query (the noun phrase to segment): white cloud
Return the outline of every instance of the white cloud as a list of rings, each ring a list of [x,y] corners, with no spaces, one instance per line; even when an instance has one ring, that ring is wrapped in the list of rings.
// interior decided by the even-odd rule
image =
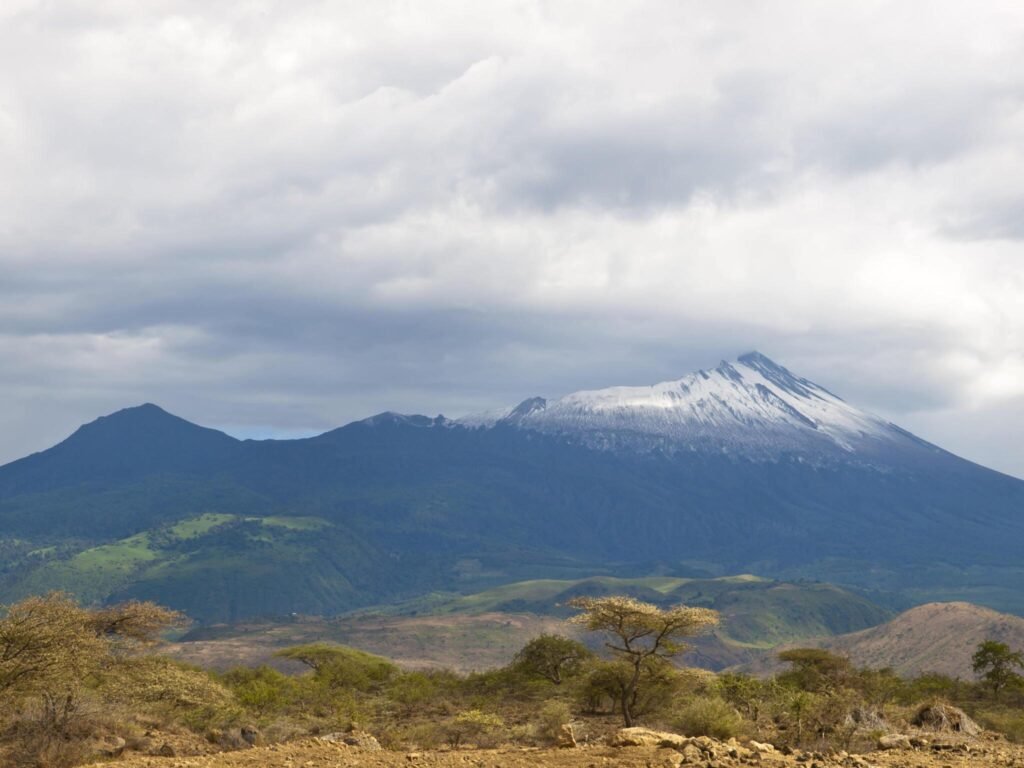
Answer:
[[[68,423],[140,399],[159,400],[200,421],[311,430],[385,408],[457,412],[539,392],[668,377],[754,345],[866,406],[950,437],[950,447],[1024,474],[1024,453],[984,447],[996,419],[971,436],[971,415],[1019,404],[1024,328],[1024,195],[1024,9],[1012,2],[910,4],[889,2],[751,4],[743,2],[431,2],[330,3],[260,0],[244,3],[17,0],[0,8],[0,343],[8,358],[0,376],[1,460],[43,446]]]

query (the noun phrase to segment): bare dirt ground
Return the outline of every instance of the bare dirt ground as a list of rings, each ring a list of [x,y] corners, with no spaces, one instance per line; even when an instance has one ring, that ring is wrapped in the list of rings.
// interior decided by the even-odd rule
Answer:
[[[306,617],[292,622],[246,622],[231,626],[211,627],[194,633],[194,639],[169,644],[162,649],[164,653],[208,669],[224,670],[239,665],[254,666],[268,664],[286,672],[302,672],[302,664],[275,658],[274,653],[288,646],[324,641],[340,643],[386,657],[406,669],[450,669],[462,674],[496,668],[507,664],[526,643],[543,633],[567,635],[586,641],[586,633],[558,618],[527,613],[486,612],[479,614],[454,614],[415,616],[385,616],[365,614],[335,618]],[[694,639],[694,651],[681,657],[684,664],[715,670],[749,661],[761,654],[757,651],[727,644],[712,634]]]
[[[226,627],[217,635],[217,628],[211,628],[210,637],[170,644],[162,650],[167,654],[203,667],[222,670],[239,665],[253,666],[268,663],[285,671],[298,671],[302,666],[273,658],[275,652],[289,646],[321,641],[337,642],[385,656],[407,669],[447,668],[462,673],[485,670],[506,664],[529,640],[543,633],[567,633],[565,622],[555,618],[524,614],[485,613],[477,615],[456,615],[397,617],[363,615],[333,619],[310,618],[292,623],[252,623]]]
[[[975,766],[982,768],[1024,768],[1024,746],[1012,744],[991,733],[972,739],[939,737],[918,748],[874,752],[864,755],[832,754],[796,751],[786,756],[778,752],[761,754],[741,745],[696,739],[687,740],[691,746],[663,747],[652,746],[620,747],[597,745],[566,749],[507,748],[491,750],[464,749],[416,752],[396,752],[366,749],[315,739],[212,755],[183,757],[127,756],[103,765],[133,768],[416,768],[527,768],[534,766],[557,768],[677,768],[688,764],[708,768],[733,768],[756,765],[772,768],[952,768]]]

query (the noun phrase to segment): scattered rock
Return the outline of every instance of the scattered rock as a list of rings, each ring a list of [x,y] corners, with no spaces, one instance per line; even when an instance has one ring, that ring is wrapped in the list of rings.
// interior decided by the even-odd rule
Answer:
[[[153,752],[154,748],[154,740],[147,736],[139,736],[129,739],[125,749],[146,754]]]
[[[377,739],[372,735],[366,732],[360,731],[352,731],[341,735],[341,741],[346,745],[363,749],[369,751],[382,751],[382,747]]]
[[[700,763],[704,761],[704,757],[702,752],[695,744],[687,744],[682,747],[681,752],[682,763],[687,765]]]
[[[640,727],[621,728],[610,741],[611,745],[623,747],[636,746],[662,746],[680,748],[689,742],[685,737],[668,732],[662,732]]]
[[[349,735],[346,733],[336,732],[325,734],[321,734],[315,737],[318,741],[323,742],[341,744],[345,744],[344,739]]]
[[[557,746],[560,748],[574,748],[578,747],[571,723],[565,723],[560,727],[557,739]]]
[[[913,746],[909,737],[903,734],[889,734],[881,736],[878,740],[877,745],[880,750],[911,749]]]
[[[156,755],[163,757],[176,757],[177,753],[174,747],[169,743],[164,742],[157,751]]]
[[[99,756],[106,757],[120,757],[124,751],[126,746],[126,740],[116,735],[112,735],[101,738],[96,747],[96,751]]]
[[[704,737],[680,738],[682,746],[676,749],[661,748],[657,743],[618,751],[603,744],[585,745],[581,738],[579,750],[562,750],[504,746],[494,750],[418,750],[414,752],[364,752],[345,743],[344,739],[364,735],[339,731],[333,743],[322,738],[308,738],[217,755],[192,754],[183,734],[170,734],[176,754],[163,758],[132,753],[131,739],[121,758],[114,758],[122,768],[339,768],[343,766],[370,768],[947,768],[1024,768],[1024,746],[984,738],[966,743],[958,733],[947,738],[930,738],[925,752],[895,751],[875,753],[867,758],[841,751],[826,755],[816,750],[793,750],[792,757],[781,756],[781,742],[772,753],[758,751],[753,743],[725,742]],[[905,736],[909,741],[919,734],[915,731]],[[111,765],[111,757],[95,767]],[[237,736],[240,730],[236,727],[227,731]],[[158,736],[154,744],[164,743]],[[749,757],[740,750],[749,749]],[[0,766],[8,763],[0,757]],[[196,740],[199,748],[206,743]]]
[[[691,738],[688,742],[698,747],[707,758],[714,760],[724,756],[726,749],[725,745],[713,739],[705,736]]]

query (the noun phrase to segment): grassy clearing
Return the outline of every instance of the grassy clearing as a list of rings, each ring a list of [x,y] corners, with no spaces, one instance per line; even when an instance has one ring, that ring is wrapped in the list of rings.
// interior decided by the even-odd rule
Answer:
[[[284,528],[289,530],[298,531],[315,531],[328,527],[332,524],[321,518],[309,517],[269,516],[260,518],[245,518],[251,521],[259,521],[263,526]]]
[[[198,537],[218,526],[239,518],[235,515],[215,513],[207,513],[200,516],[184,520],[170,527],[169,532],[175,537],[181,540],[186,540]]]
[[[66,561],[53,561],[46,563],[32,573],[19,586],[19,592],[25,595],[40,594],[57,589],[69,591],[86,603],[100,602],[109,594],[127,584],[142,567],[157,560],[160,556],[150,546],[149,534],[142,533],[114,543],[85,550]]]
[[[105,545],[86,550],[75,556],[71,561],[71,565],[83,571],[95,570],[122,573],[129,572],[143,563],[150,562],[158,558],[158,554],[150,546],[149,534],[142,533],[109,545]]]

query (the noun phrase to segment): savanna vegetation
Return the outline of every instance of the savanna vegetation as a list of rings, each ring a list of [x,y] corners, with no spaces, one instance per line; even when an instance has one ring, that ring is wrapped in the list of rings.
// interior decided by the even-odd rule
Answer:
[[[58,768],[127,749],[155,753],[167,748],[161,734],[180,733],[218,750],[309,735],[365,739],[371,734],[387,749],[459,749],[507,744],[544,745],[595,740],[625,725],[638,724],[693,736],[750,739],[801,748],[861,750],[871,748],[881,736],[945,714],[940,704],[955,704],[984,725],[1024,740],[1024,691],[1020,652],[987,640],[975,655],[976,682],[929,675],[904,680],[889,670],[856,668],[848,659],[819,649],[790,649],[780,654],[788,669],[770,678],[681,668],[674,663],[687,638],[715,624],[718,614],[704,608],[662,608],[625,597],[578,598],[574,623],[591,631],[592,647],[566,636],[542,635],[532,640],[504,667],[463,676],[449,671],[406,671],[384,658],[336,644],[314,643],[282,649],[278,659],[302,671],[289,674],[271,666],[239,667],[218,674],[181,664],[158,654],[159,636],[183,624],[183,616],[151,603],[133,602],[97,609],[83,608],[64,594],[56,593],[10,605],[0,620],[0,765]]]

